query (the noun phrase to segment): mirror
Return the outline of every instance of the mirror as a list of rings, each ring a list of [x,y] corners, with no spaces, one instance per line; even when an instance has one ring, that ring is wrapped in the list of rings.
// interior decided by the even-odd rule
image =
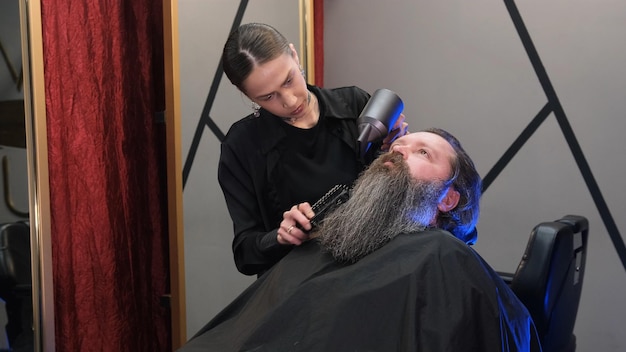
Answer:
[[[311,72],[305,61],[312,53],[306,52],[302,37],[304,20],[310,1],[269,0],[260,2],[246,1],[219,0],[203,2],[199,1],[179,2],[180,79],[182,152],[183,176],[184,258],[186,297],[186,336],[191,337],[206,323],[255,279],[240,273],[236,269],[231,248],[233,234],[231,221],[225,205],[224,197],[217,181],[217,169],[220,147],[220,136],[226,133],[232,124],[252,112],[249,100],[235,88],[221,72],[219,66],[221,50],[231,29],[241,23],[260,22],[271,24],[284,34],[296,47],[303,67],[307,68],[307,78]]]
[[[20,27],[20,6],[17,0],[0,2],[0,159],[2,194],[0,205],[0,265],[0,273],[2,285],[0,289],[0,349],[10,349],[14,351],[34,351],[32,295],[30,260],[28,176],[25,119],[25,112],[22,55]]]
[[[0,307],[0,349],[9,349],[13,351],[54,351],[54,318],[53,314],[51,248],[49,237],[49,210],[47,172],[47,158],[38,157],[47,155],[45,117],[45,105],[43,73],[43,57],[40,6],[39,0],[11,0],[0,2],[0,164],[2,168],[2,199],[0,207],[0,292],[3,303]]]

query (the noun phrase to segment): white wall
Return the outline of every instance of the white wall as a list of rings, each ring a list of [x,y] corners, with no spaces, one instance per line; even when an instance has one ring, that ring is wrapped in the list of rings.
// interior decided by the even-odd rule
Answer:
[[[325,85],[329,87],[356,84],[371,92],[378,88],[390,88],[405,100],[405,111],[411,130],[435,126],[449,130],[459,138],[475,161],[481,175],[485,176],[515,139],[548,101],[545,96],[503,1],[487,0],[392,0],[363,3],[358,0],[325,0]],[[524,249],[530,230],[539,222],[553,220],[569,213],[584,215],[590,220],[590,239],[581,305],[575,331],[578,338],[578,351],[625,351],[626,345],[623,320],[626,315],[626,272],[554,116],[550,115],[484,194],[477,249],[497,270],[514,271]],[[623,240],[626,229],[626,188],[622,182],[626,167],[626,120],[624,116],[626,109],[626,40],[626,3],[614,0],[577,1],[557,0],[518,0],[517,5],[565,112]]]
[[[325,85],[329,87],[356,84],[371,92],[382,87],[396,91],[405,100],[405,111],[412,130],[433,126],[443,127],[459,137],[484,176],[547,101],[502,0],[437,0],[393,0],[363,3],[359,0],[334,0],[325,2]],[[541,221],[552,220],[569,213],[588,216],[591,228],[587,270],[577,324],[578,351],[626,351],[626,339],[622,323],[626,308],[620,299],[626,295],[626,274],[554,116],[550,115],[484,194],[477,249],[496,269],[514,271],[533,226]],[[626,170],[626,140],[622,137],[626,129],[624,93],[626,89],[626,45],[622,38],[626,30],[626,3],[615,1],[524,0],[517,5],[618,229],[626,232],[626,202],[621,176]],[[192,335],[254,279],[236,272],[230,246],[232,228],[216,178],[219,142],[206,127],[184,193],[188,334]],[[219,61],[219,56],[239,3],[231,0],[212,1],[180,0],[181,90],[183,121],[183,162],[187,158],[190,145]],[[274,24],[298,45],[298,2],[287,0],[250,1],[243,22],[259,21]],[[223,78],[210,114],[224,134],[233,122],[249,112],[248,101]]]
[[[18,76],[22,67],[20,24],[19,0],[5,0],[0,2],[0,40],[7,56],[10,64],[15,72]],[[11,100],[19,100],[23,99],[23,85],[19,86],[14,80],[11,72],[4,57],[0,54],[0,101]]]
[[[219,158],[219,141],[212,131],[204,126],[196,156],[183,192],[186,282],[187,328],[189,339],[256,278],[242,275],[236,270],[230,245],[233,237],[232,223],[227,212],[222,192],[217,182],[217,166]],[[217,69],[223,45],[229,33],[239,6],[240,1],[226,0],[179,0],[180,77],[182,126],[182,139],[183,163],[187,160],[193,138]],[[248,2],[242,22],[264,22],[274,26],[299,48],[299,2],[291,0],[264,0]],[[224,135],[232,123],[252,112],[250,102],[223,76],[214,103],[209,114]]]

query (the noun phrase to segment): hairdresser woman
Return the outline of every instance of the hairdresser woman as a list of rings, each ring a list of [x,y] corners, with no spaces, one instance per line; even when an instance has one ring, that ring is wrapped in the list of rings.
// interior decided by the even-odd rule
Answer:
[[[285,256],[294,245],[299,245],[308,238],[307,230],[311,229],[310,218],[314,215],[310,206],[336,184],[351,185],[359,174],[381,149],[385,149],[398,135],[407,133],[403,115],[397,120],[396,127],[381,144],[370,148],[364,162],[360,160],[357,145],[358,132],[357,119],[370,97],[368,93],[356,87],[325,89],[307,84],[294,46],[277,30],[266,24],[250,23],[241,26],[231,33],[223,49],[222,62],[224,71],[231,83],[250,99],[253,113],[232,125],[221,146],[218,177],[234,227],[233,249],[235,262],[239,271],[247,275],[261,274]]]

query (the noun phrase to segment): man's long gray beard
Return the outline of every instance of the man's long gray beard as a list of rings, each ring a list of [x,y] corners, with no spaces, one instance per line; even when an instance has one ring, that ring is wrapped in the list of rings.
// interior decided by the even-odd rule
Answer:
[[[349,199],[326,217],[320,227],[318,234],[321,246],[333,255],[335,259],[341,262],[353,263],[381,247],[400,234],[423,231],[436,216],[438,202],[442,193],[443,183],[419,181],[412,178],[406,164],[399,154],[387,154],[377,159],[359,178],[354,186]],[[383,164],[387,161],[393,162],[393,168]]]

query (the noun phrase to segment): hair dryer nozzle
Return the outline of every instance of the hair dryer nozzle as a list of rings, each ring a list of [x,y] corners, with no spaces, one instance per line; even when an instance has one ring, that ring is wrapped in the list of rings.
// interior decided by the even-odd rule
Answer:
[[[402,101],[398,95],[392,91],[387,89],[377,89],[367,103],[358,119],[359,133],[358,141],[361,152],[362,159],[372,143],[382,141],[388,134],[402,112],[404,105]]]

